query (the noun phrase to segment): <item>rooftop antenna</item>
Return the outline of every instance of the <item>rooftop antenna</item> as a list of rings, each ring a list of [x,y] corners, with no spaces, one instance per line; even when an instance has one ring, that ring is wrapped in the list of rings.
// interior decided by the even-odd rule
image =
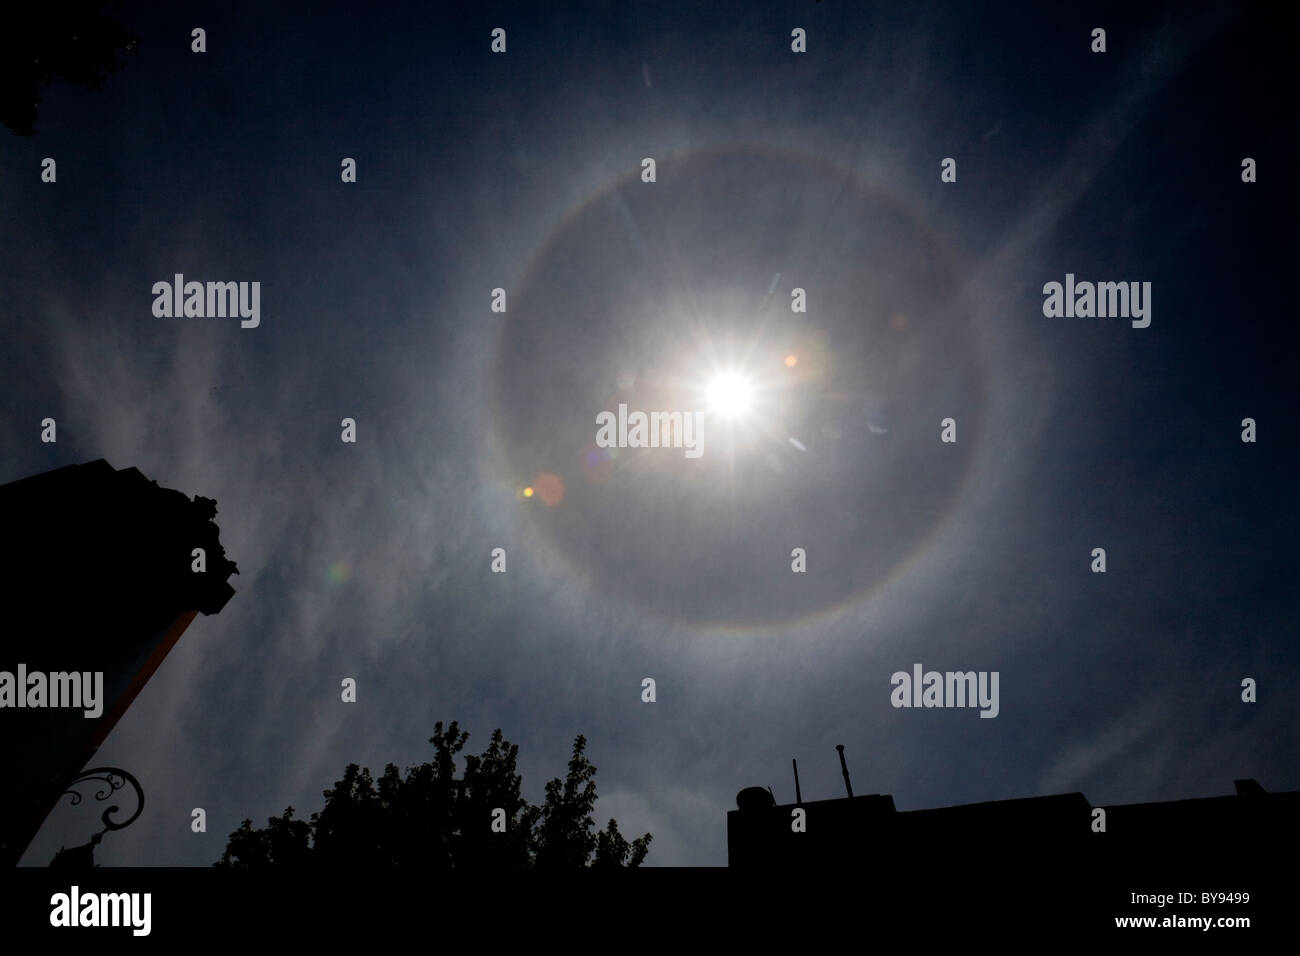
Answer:
[[[796,791],[796,803],[802,803],[797,767],[797,761],[792,757],[792,763],[794,771],[794,775]]]
[[[841,764],[842,772],[849,798],[852,798],[853,796],[849,774],[845,760],[844,753],[844,745],[835,745],[839,755],[839,759]]]

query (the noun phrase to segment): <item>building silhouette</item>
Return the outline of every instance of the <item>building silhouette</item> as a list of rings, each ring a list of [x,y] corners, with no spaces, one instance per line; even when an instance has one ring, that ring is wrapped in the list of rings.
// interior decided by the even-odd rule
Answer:
[[[778,805],[771,791],[752,786],[738,793],[737,808],[727,813],[728,863],[732,868],[807,873],[833,871],[868,861],[924,864],[928,860],[971,868],[974,873],[1048,879],[1126,879],[1153,872],[1212,878],[1220,890],[1233,874],[1256,879],[1272,858],[1294,870],[1300,835],[1300,792],[1268,793],[1253,779],[1235,781],[1235,794],[1177,801],[1095,806],[1080,792],[900,812],[889,794],[853,795],[846,770],[847,797]],[[796,832],[795,809],[804,810],[803,832]],[[1104,810],[1105,831],[1098,831],[1096,809]]]
[[[55,803],[81,771],[196,615],[218,613],[235,592],[226,579],[238,570],[219,544],[215,501],[160,487],[133,468],[116,470],[103,459],[66,467],[0,486],[0,526],[6,529],[0,574],[9,624],[0,640],[0,672],[8,673],[9,689],[26,694],[16,680],[18,674],[103,674],[99,716],[88,717],[82,707],[20,706],[0,697],[0,865],[16,864]],[[206,568],[197,572],[195,549],[201,549]]]

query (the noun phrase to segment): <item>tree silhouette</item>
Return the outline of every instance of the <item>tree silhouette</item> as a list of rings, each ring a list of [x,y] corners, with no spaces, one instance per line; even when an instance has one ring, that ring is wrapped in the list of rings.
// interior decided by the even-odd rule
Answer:
[[[586,737],[576,736],[565,781],[555,778],[546,784],[544,804],[534,807],[521,794],[521,777],[516,771],[518,747],[505,740],[497,728],[482,755],[466,754],[463,777],[456,779],[456,759],[469,737],[454,721],[444,730],[440,720],[430,741],[435,747],[434,760],[408,768],[404,777],[395,765],[388,764],[376,784],[368,769],[350,763],[332,789],[324,791],[325,806],[307,821],[293,819],[293,806],[258,830],[248,818],[231,835],[218,867],[314,866],[418,866],[427,869],[525,867],[559,868],[640,866],[652,838],[649,832],[629,843],[612,818],[604,831],[594,832],[595,768],[585,756]],[[491,824],[503,811],[505,831]]]
[[[6,25],[0,32],[0,122],[19,135],[27,137],[34,135],[42,88],[58,78],[92,89],[101,89],[109,77],[122,69],[123,64],[118,58],[119,49],[133,56],[138,50],[139,39],[122,23],[101,9],[105,4],[96,0],[71,0],[58,4],[41,3],[16,5],[6,11]]]

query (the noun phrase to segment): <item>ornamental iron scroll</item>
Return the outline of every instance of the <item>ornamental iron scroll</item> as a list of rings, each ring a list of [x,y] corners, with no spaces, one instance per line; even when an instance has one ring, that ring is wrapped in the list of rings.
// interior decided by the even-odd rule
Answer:
[[[50,867],[93,867],[93,849],[101,840],[104,833],[125,828],[135,821],[141,814],[144,804],[143,790],[134,776],[128,772],[116,767],[98,767],[85,770],[69,784],[64,793],[70,796],[72,807],[81,804],[84,798],[78,787],[83,784],[94,782],[100,783],[94,792],[96,801],[106,801],[129,784],[134,791],[137,803],[135,811],[124,820],[116,821],[112,817],[120,812],[119,804],[113,803],[106,807],[100,817],[104,829],[93,835],[88,843],[70,849],[62,848],[51,862]]]

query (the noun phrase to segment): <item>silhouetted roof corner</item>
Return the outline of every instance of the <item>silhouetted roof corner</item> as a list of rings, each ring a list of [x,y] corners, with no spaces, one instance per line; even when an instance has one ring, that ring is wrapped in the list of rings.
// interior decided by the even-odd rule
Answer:
[[[219,540],[219,528],[213,519],[217,513],[216,500],[199,495],[187,499],[182,493],[169,489],[159,489],[171,495],[177,495],[184,505],[177,508],[185,512],[185,523],[193,528],[195,546],[203,547],[206,555],[206,573],[190,577],[193,584],[191,591],[194,609],[206,615],[220,612],[236,592],[228,581],[230,575],[239,573],[237,565],[226,557],[224,549]]]
[[[163,487],[133,467],[116,469],[102,458],[87,463],[67,466],[0,486],[0,512],[8,532],[8,548],[0,552],[0,568],[13,592],[25,594],[37,605],[61,606],[61,643],[70,646],[120,641],[103,633],[124,627],[121,636],[153,633],[177,615],[194,610],[209,616],[222,610],[235,592],[227,579],[239,570],[220,544],[216,500]],[[70,555],[79,551],[98,559],[77,578],[80,601],[74,609],[61,602],[68,586],[65,569]],[[204,571],[193,571],[194,548],[204,549]],[[93,623],[100,635],[97,639],[84,630]]]
[[[201,595],[195,609],[205,615],[210,615],[218,613],[223,609],[236,592],[234,588],[226,581],[220,581],[214,585],[205,593]]]

